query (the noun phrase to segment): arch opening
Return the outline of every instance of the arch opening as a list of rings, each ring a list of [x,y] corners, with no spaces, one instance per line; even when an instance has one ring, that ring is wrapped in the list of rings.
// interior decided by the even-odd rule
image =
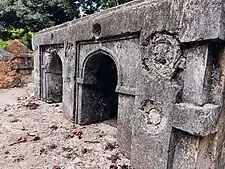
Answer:
[[[117,82],[118,78],[116,65],[113,59],[107,54],[99,52],[91,56],[87,61],[84,68],[84,72],[83,81],[84,83],[82,87],[82,111],[81,109],[82,119],[83,123],[87,124],[94,123],[110,119],[117,119],[118,105],[118,95],[115,90],[116,90]]]
[[[60,56],[55,52],[53,53],[51,53],[50,59],[48,65],[47,64],[46,78],[46,82],[47,82],[46,86],[47,98],[46,97],[47,102],[53,103],[57,103],[62,102],[63,81],[62,72],[62,62]]]

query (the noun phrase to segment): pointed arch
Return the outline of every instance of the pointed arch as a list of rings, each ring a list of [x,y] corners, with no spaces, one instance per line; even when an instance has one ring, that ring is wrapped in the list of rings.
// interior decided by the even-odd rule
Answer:
[[[117,72],[117,86],[121,86],[121,82],[122,76],[121,69],[118,58],[117,59],[116,54],[107,48],[105,47],[99,47],[95,49],[88,53],[83,62],[81,72],[80,79],[83,79],[85,82],[84,77],[84,73],[88,60],[93,56],[99,54],[101,54],[109,56],[114,62],[116,66]]]
[[[116,59],[108,52],[102,49],[98,49],[90,53],[84,60],[82,69],[81,74],[82,82],[80,87],[81,91],[80,108],[80,115],[79,119],[81,119],[82,124],[87,124],[94,123],[113,118],[117,117],[118,109],[118,93],[116,92],[116,88],[119,82],[118,77],[119,72],[118,69],[118,65]]]

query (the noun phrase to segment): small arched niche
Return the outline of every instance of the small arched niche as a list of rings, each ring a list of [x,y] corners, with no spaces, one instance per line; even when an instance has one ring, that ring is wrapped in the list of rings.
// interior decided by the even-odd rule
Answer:
[[[95,123],[110,119],[116,119],[118,110],[118,95],[115,90],[116,90],[118,76],[117,73],[117,68],[115,63],[111,56],[107,53],[99,51],[88,57],[87,61],[85,62],[83,74],[83,80],[81,102],[81,123],[86,124]]]
[[[50,53],[49,62],[47,66],[46,77],[47,87],[46,85],[47,93],[47,101],[51,103],[55,103],[62,102],[63,81],[62,74],[62,63],[61,59],[57,53],[55,52]]]

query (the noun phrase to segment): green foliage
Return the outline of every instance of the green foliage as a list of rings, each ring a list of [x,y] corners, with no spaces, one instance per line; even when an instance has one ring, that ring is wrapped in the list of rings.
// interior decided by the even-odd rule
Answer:
[[[102,10],[130,1],[131,0],[0,0],[0,47],[4,46],[11,40],[18,39],[22,41],[26,45],[30,46],[31,40],[32,35],[36,32],[44,28],[60,24],[78,17],[94,13],[94,12]]]
[[[126,3],[132,0],[99,0],[101,5],[101,7],[100,8],[104,10],[105,9],[116,6]]]
[[[81,1],[75,1],[75,2],[79,7],[81,13],[79,14],[87,15],[91,14],[97,11],[101,11],[109,8],[123,4],[132,0],[83,0]]]
[[[34,32],[32,32],[28,31],[28,32],[24,29],[20,28],[16,29],[17,28],[14,28],[10,29],[5,29],[2,33],[0,37],[0,48],[5,48],[12,40],[17,39],[19,40],[26,45],[26,46],[31,47],[31,39],[34,34]]]
[[[67,21],[79,16],[79,4],[75,4],[73,0],[53,0],[49,1],[45,0],[1,0],[0,3],[0,25],[1,25],[6,28],[14,27],[15,28],[23,28],[27,30],[35,32],[40,30],[41,29],[59,24],[60,24]]]
[[[1,39],[0,40],[0,48],[6,48],[9,44],[11,41],[12,40],[5,41]]]
[[[0,25],[5,28],[22,28],[34,32],[38,31],[44,28],[60,24],[73,19],[79,17],[81,13],[88,14],[94,13],[94,12],[118,5],[129,1],[131,0],[49,0],[51,1],[45,0],[0,0]]]
[[[27,46],[30,46],[30,41],[32,37],[34,34],[35,33],[30,31],[28,32],[27,32],[23,29],[22,28],[18,29],[14,29],[16,28],[8,30],[9,33],[11,33],[10,39],[18,39]]]

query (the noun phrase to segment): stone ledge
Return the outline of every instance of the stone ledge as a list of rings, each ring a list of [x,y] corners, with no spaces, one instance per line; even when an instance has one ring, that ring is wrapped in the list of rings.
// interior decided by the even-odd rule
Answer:
[[[116,92],[119,93],[128,95],[132,95],[135,96],[136,90],[135,88],[131,88],[123,86],[117,86],[116,88]]]
[[[77,78],[77,83],[79,84],[83,84],[84,83],[82,78]]]
[[[181,103],[179,104],[175,104],[174,109],[173,115],[172,126],[176,128],[194,135],[202,136],[206,136],[210,134],[215,133],[217,129],[216,129],[219,118],[220,112],[220,105],[206,104],[203,106],[196,106],[192,104],[185,103]]]

